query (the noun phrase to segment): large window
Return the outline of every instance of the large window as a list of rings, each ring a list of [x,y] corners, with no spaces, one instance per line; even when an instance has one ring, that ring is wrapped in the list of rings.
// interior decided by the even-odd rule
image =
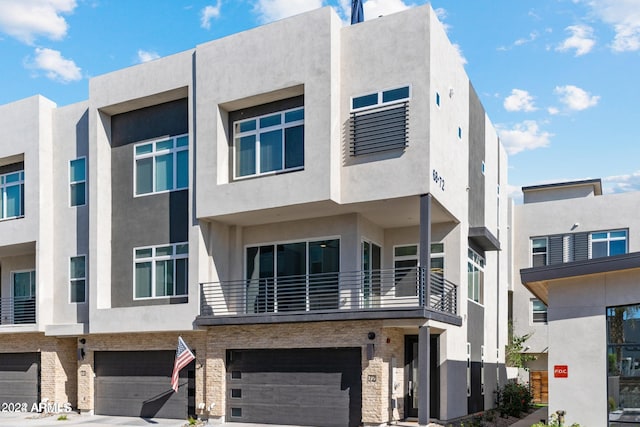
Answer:
[[[271,312],[304,311],[338,308],[338,274],[340,270],[340,241],[336,239],[315,241],[271,244],[246,248],[246,270],[247,284],[246,295],[247,313]]]
[[[471,249],[468,249],[468,299],[476,302],[483,305],[484,279],[484,273],[485,259],[480,255]]]
[[[627,230],[616,230],[614,231],[608,231],[591,233],[591,258],[595,258],[618,255],[627,253]]]
[[[188,188],[188,135],[182,135],[143,143],[134,145],[135,169],[135,195],[142,195],[184,189]]]
[[[234,174],[236,178],[246,177],[276,172],[300,169],[304,167],[304,106],[292,109],[281,111],[234,122],[234,145],[235,161]]]
[[[70,204],[72,206],[80,206],[86,204],[86,158],[83,157],[70,161]]]
[[[145,247],[134,249],[134,295],[135,299],[148,298],[155,298],[187,295],[188,291],[188,243],[178,243],[169,245]]]
[[[0,219],[18,218],[24,216],[24,171],[17,171],[0,175]]]
[[[83,254],[83,256],[70,257],[70,303],[84,303],[86,300],[86,258]]]
[[[548,244],[548,240],[545,236],[541,238],[535,238],[531,239],[532,267],[546,266],[548,264],[547,260]]]
[[[543,302],[538,299],[531,299],[531,319],[532,323],[547,323],[547,306]]]
[[[419,257],[418,244],[409,245],[395,246],[394,251],[395,287],[395,297],[416,296],[418,293],[417,269],[419,262]],[[432,280],[437,281],[436,285],[443,286],[444,276],[444,243],[432,243],[430,247],[431,251],[430,269]]]

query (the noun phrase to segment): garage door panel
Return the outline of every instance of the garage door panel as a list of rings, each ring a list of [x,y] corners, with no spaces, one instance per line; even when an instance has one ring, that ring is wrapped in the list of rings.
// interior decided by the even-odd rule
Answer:
[[[4,353],[0,355],[0,402],[26,403],[30,405],[39,402],[40,398],[39,384],[40,382],[40,353]]]
[[[254,420],[259,418],[260,423],[271,424],[282,424],[282,414],[286,412],[287,416],[286,421],[288,425],[311,426],[336,427],[344,427],[350,424],[345,424],[345,420],[349,418],[348,408],[323,408],[325,412],[321,415],[314,411],[310,412],[308,407],[302,407],[295,405],[283,405],[276,407],[269,405],[253,405],[242,409],[243,420],[236,420],[242,422],[246,419]],[[236,421],[233,416],[229,421]]]
[[[302,373],[280,372],[242,372],[242,379],[230,379],[231,384],[241,384],[248,385],[255,384],[260,385],[265,384],[300,385],[301,377],[304,377],[305,384],[310,385],[340,385],[342,381],[342,373],[306,372]]]
[[[349,390],[340,390],[333,387],[322,386],[292,385],[283,386],[273,385],[269,385],[259,386],[255,385],[250,387],[245,386],[241,388],[242,392],[242,399],[258,404],[276,404],[283,401],[299,405],[315,406],[322,405],[331,407],[342,406],[348,407],[349,397]]]

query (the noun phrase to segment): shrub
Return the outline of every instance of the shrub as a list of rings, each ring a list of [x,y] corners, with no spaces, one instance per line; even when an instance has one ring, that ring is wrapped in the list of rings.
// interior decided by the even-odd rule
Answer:
[[[502,417],[507,416],[520,417],[522,413],[528,412],[531,408],[531,404],[533,397],[528,387],[520,384],[512,383],[508,383],[503,387],[499,389],[497,394],[498,402],[498,409]]]

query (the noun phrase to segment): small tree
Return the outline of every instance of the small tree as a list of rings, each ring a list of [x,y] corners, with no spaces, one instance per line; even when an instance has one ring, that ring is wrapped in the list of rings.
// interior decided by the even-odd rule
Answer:
[[[508,343],[505,347],[505,362],[507,366],[512,367],[524,368],[526,362],[531,361],[536,359],[536,356],[532,354],[528,354],[524,352],[524,343],[531,337],[533,333],[529,333],[522,336],[515,335],[513,331],[513,326],[512,322],[509,322],[508,327]]]

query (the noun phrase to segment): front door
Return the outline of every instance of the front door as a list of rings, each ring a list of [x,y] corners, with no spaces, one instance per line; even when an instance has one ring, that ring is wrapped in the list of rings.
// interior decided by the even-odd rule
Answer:
[[[30,271],[12,272],[14,306],[13,315],[14,324],[35,323],[35,270]]]
[[[406,335],[405,340],[405,417],[418,418],[418,398],[420,391],[420,386],[418,382],[419,375],[418,356],[418,335]],[[439,335],[430,335],[430,385],[429,389],[430,415],[431,418],[439,418],[439,366],[438,355]]]

